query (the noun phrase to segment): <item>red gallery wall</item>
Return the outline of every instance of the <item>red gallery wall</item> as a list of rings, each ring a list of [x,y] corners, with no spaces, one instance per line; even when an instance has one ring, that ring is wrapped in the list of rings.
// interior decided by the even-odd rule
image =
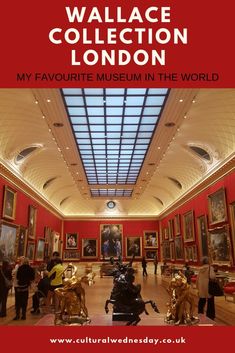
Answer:
[[[105,224],[121,224],[123,227],[123,240],[124,256],[126,252],[126,236],[139,236],[143,237],[143,231],[158,231],[158,221],[150,220],[113,220],[107,219],[102,221],[96,220],[72,221],[65,221],[64,226],[64,233],[78,233],[79,241],[79,248],[81,249],[82,238],[94,238],[98,239],[98,259],[101,255],[100,246],[100,225]],[[143,253],[144,253],[143,243],[142,245]],[[125,256],[123,259],[125,260]],[[64,242],[65,245],[65,239]]]
[[[37,208],[36,231],[36,238],[44,237],[44,227],[47,226],[59,233],[61,233],[62,220],[61,220],[48,210],[44,207],[28,196],[7,181],[0,176],[0,214],[2,215],[3,202],[4,194],[4,186],[8,186],[17,191],[16,206],[16,219],[13,221],[6,220],[8,222],[26,227],[28,226],[28,211],[29,205],[33,205]]]
[[[231,253],[233,254],[234,241],[231,229],[231,222],[229,208],[229,204],[235,202],[235,174],[234,172],[227,175],[214,184],[207,188],[198,195],[187,202],[161,220],[161,225],[162,229],[166,228],[168,224],[168,219],[173,219],[176,214],[180,214],[181,230],[181,235],[183,235],[183,215],[193,209],[194,218],[195,242],[186,244],[189,245],[193,244],[199,245],[198,239],[197,218],[198,216],[206,215],[208,220],[208,196],[212,194],[221,188],[225,188],[226,199],[227,213],[228,219],[225,223],[229,225],[230,241],[231,247]],[[210,226],[208,222],[208,228],[213,228],[217,226]],[[218,224],[218,226],[224,225],[224,224]],[[176,261],[180,263],[185,261]],[[198,262],[194,264],[199,264],[199,261]],[[197,258],[199,259],[199,253]],[[233,265],[235,260],[233,259]]]

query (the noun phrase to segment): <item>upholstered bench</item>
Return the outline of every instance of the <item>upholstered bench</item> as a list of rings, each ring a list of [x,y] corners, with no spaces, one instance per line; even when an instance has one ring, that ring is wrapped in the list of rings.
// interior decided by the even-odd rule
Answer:
[[[227,300],[227,297],[232,297],[233,299],[234,304],[235,302],[235,282],[229,282],[223,287],[225,299]]]

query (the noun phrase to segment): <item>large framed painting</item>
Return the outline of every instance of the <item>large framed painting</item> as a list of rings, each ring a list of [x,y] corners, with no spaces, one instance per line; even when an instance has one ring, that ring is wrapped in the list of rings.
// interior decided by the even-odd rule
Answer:
[[[36,261],[43,261],[44,259],[44,253],[45,243],[45,239],[43,238],[38,238],[37,241],[36,251],[35,258]]]
[[[156,257],[157,253],[157,249],[145,249],[144,252],[145,259],[148,261],[154,261],[154,260]]]
[[[16,260],[17,254],[17,250],[18,230],[18,226],[9,223],[4,221],[1,221],[0,226],[0,262],[4,259],[2,258],[7,258],[12,262]]]
[[[92,259],[97,258],[98,254],[98,246],[97,239],[93,238],[82,238],[82,256],[83,258]]]
[[[78,249],[78,234],[76,233],[66,233],[65,239],[66,249]]]
[[[17,250],[17,257],[25,256],[27,243],[27,237],[28,229],[26,227],[20,226],[19,229],[18,241]]]
[[[168,229],[169,239],[170,241],[174,239],[174,221],[175,220],[172,219],[168,220]]]
[[[193,260],[193,247],[191,246],[185,246],[184,250],[185,252],[185,261],[188,262],[192,262]]]
[[[80,259],[80,252],[77,250],[64,250],[63,253],[63,260],[66,261],[79,261]]]
[[[173,261],[175,260],[175,243],[174,242],[170,242],[170,260]]]
[[[102,224],[100,227],[100,245],[101,249],[100,253],[101,253],[103,259],[109,259],[110,257],[119,258],[123,253],[123,228],[121,224]]]
[[[231,265],[231,251],[229,235],[229,230],[228,226],[225,226],[211,230],[209,230],[209,243],[210,255],[212,264],[225,265]]]
[[[175,259],[178,260],[183,260],[184,258],[183,250],[183,246],[182,237],[180,236],[176,237],[175,238]]]
[[[192,210],[183,215],[183,228],[184,242],[191,242],[195,240],[194,223],[194,215]]]
[[[34,259],[35,253],[35,242],[33,241],[28,241],[27,248],[26,257],[31,261],[35,260]]]
[[[169,241],[165,241],[164,243],[163,241],[162,247],[163,261],[171,260],[170,247],[170,243]]]
[[[212,225],[225,222],[227,221],[227,214],[226,197],[225,190],[224,188],[220,188],[220,189],[213,193],[208,196],[208,202],[209,224]]]
[[[157,248],[158,246],[158,232],[156,231],[144,231],[144,247],[153,248]]]
[[[235,262],[235,202],[233,202],[230,206],[230,211],[231,227],[232,242],[233,248],[233,258]]]
[[[202,215],[198,217],[197,218],[197,228],[198,234],[199,252],[200,262],[202,262],[203,257],[208,257],[208,239],[207,224],[207,220],[206,215]]]
[[[60,234],[55,231],[53,231],[52,234],[53,243],[53,247],[52,251],[55,252],[55,251],[59,253],[61,253],[61,247]]]
[[[30,205],[29,208],[28,226],[28,238],[31,239],[35,239],[36,237],[36,228],[37,212],[37,208],[32,205]]]
[[[180,218],[180,214],[176,214],[174,218],[174,235],[176,236],[181,234]]]
[[[15,220],[16,208],[16,202],[17,192],[11,188],[7,186],[5,186],[4,189],[4,195],[3,204],[2,217],[6,219],[13,220]]]
[[[135,258],[141,258],[142,256],[142,237],[134,236],[128,236],[125,238],[126,242],[126,258],[132,258],[135,254]]]

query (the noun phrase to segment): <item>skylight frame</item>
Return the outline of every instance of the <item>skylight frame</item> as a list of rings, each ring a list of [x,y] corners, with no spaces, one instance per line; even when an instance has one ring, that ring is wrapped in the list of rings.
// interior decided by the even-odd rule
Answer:
[[[112,88],[92,89],[93,88],[70,89],[64,88],[61,92],[72,129],[77,147],[82,161],[88,184],[92,187],[94,185],[109,185],[112,187],[115,185],[135,185],[144,162],[147,153],[169,94],[169,89],[140,89],[130,88],[116,89]],[[128,105],[128,97],[132,102],[139,97],[144,104]],[[162,104],[154,104],[154,97],[163,101]],[[74,108],[77,108],[80,113],[79,115],[73,114]],[[158,109],[159,115],[154,114],[154,109]],[[117,98],[117,106],[113,103]],[[146,105],[147,101],[151,102],[151,105]],[[67,104],[72,99],[73,104]],[[131,111],[131,114],[126,114],[126,112]],[[94,105],[91,104],[94,97]],[[121,99],[124,101],[120,106]],[[79,101],[76,106],[76,99]],[[143,113],[148,110],[148,114]],[[112,102],[111,106],[108,101]],[[101,102],[99,106],[97,102]],[[136,110],[137,114],[133,114]],[[92,111],[92,115],[88,113]],[[119,111],[119,115],[115,114]]]

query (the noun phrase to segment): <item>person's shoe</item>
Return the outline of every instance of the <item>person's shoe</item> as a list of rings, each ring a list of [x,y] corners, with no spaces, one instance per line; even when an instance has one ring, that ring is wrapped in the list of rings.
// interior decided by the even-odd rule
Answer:
[[[37,309],[36,312],[36,314],[40,314],[40,309]]]
[[[19,316],[15,316],[13,319],[14,321],[19,320]]]
[[[34,309],[30,311],[31,314],[35,314],[37,310]]]
[[[21,320],[26,320],[26,316],[24,314],[21,318]]]

